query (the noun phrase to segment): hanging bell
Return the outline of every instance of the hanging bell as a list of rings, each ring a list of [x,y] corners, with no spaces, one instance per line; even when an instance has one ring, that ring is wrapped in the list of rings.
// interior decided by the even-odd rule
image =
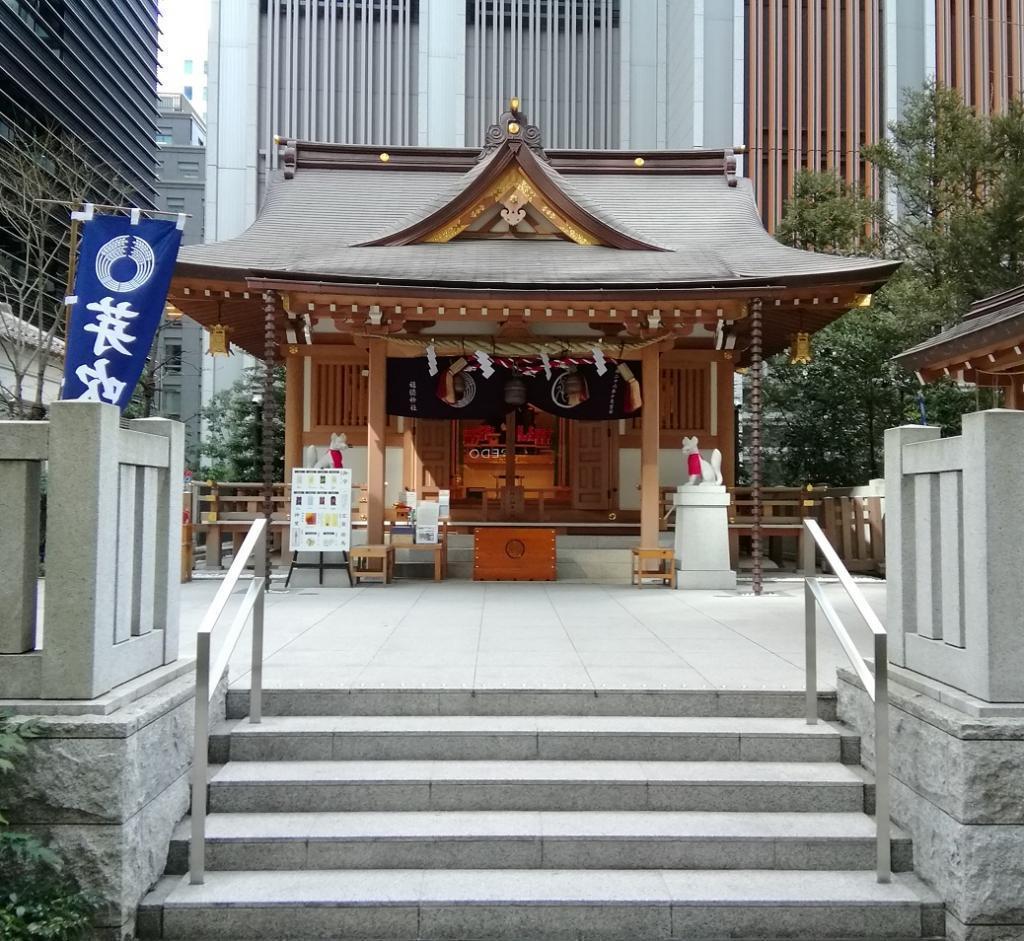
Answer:
[[[214,356],[226,356],[231,355],[229,343],[227,337],[227,327],[221,324],[217,324],[210,327],[209,332],[208,354]]]
[[[507,380],[504,385],[504,401],[506,405],[513,406],[520,406],[526,403],[527,395],[527,389],[525,381],[519,375],[514,375]]]
[[[799,332],[793,338],[789,362],[794,365],[800,364],[802,365],[810,363],[813,357],[810,334],[806,332]]]

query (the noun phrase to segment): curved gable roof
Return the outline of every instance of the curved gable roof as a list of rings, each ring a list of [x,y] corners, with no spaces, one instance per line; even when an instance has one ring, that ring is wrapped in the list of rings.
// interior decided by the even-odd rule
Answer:
[[[283,145],[283,169],[272,173],[264,203],[251,227],[231,240],[181,249],[178,276],[203,276],[226,281],[264,278],[399,287],[406,285],[454,289],[536,289],[558,291],[601,288],[646,291],[668,288],[782,288],[799,284],[856,284],[868,291],[884,282],[898,265],[891,261],[820,254],[782,246],[763,227],[748,180],[737,179],[731,150],[667,151],[639,155],[615,151],[541,151],[538,130],[510,111],[490,131],[484,153],[468,148],[394,148],[385,153],[374,147],[295,142]],[[523,174],[557,216],[592,237],[589,242],[508,238],[446,241],[445,225],[458,231],[461,212],[473,211],[497,179],[511,171]],[[515,118],[520,131],[509,130]]]

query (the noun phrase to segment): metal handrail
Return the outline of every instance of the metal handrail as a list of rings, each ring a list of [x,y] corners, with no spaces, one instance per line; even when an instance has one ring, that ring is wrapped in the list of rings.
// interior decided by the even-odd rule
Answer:
[[[805,630],[806,720],[808,724],[817,724],[817,667],[816,608],[820,608],[874,704],[875,760],[876,873],[879,882],[886,883],[891,879],[889,752],[889,716],[887,632],[817,522],[805,518],[802,565],[805,576]],[[869,668],[865,659],[858,651],[835,608],[825,595],[820,580],[815,576],[816,548],[819,549],[873,635],[874,669]]]
[[[204,616],[197,633],[195,723],[191,789],[191,835],[189,855],[190,884],[203,884],[205,875],[205,845],[210,703],[247,621],[252,616],[252,655],[251,664],[250,723],[260,723],[262,715],[262,680],[264,605],[267,579],[258,574],[266,571],[267,535],[267,519],[259,518],[253,522],[226,576]],[[254,576],[232,621],[215,660],[211,667],[211,637],[251,556],[254,562]]]

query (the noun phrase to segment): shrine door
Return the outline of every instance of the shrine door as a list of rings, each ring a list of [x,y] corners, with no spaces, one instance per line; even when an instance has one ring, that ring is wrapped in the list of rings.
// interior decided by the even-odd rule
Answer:
[[[424,489],[448,489],[450,485],[450,449],[451,421],[441,420],[406,419],[412,427],[407,436],[405,454],[406,468],[412,472],[406,474],[406,482],[420,495]]]
[[[597,421],[591,422],[573,421],[569,423],[572,445],[571,479],[573,504],[574,509],[604,510],[610,507],[615,477],[613,473],[613,432],[617,430],[615,422]]]

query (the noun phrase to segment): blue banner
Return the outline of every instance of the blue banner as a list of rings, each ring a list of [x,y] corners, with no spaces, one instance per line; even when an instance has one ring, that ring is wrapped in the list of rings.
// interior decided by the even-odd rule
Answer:
[[[146,362],[151,344],[162,316],[182,234],[174,221],[141,219],[134,225],[128,216],[96,216],[83,223],[83,233],[79,251],[66,352],[62,399],[105,402],[123,408],[128,404]]]

